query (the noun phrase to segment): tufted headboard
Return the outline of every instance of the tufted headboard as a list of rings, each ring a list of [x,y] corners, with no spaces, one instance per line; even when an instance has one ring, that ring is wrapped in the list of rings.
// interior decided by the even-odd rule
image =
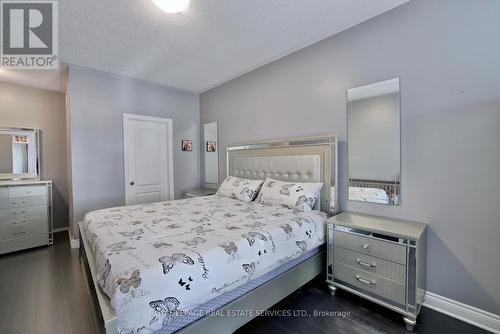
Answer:
[[[258,179],[262,180],[268,177],[283,181],[308,182],[324,182],[320,199],[314,207],[330,214],[330,201],[337,201],[338,197],[331,194],[331,185],[336,182],[336,137],[316,137],[314,138],[307,138],[291,139],[261,143],[235,145],[227,148],[227,175],[250,179]],[[332,207],[338,208],[338,204]]]

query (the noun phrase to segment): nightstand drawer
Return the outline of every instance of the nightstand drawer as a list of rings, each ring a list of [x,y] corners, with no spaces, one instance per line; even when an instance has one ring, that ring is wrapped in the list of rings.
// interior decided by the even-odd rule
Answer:
[[[334,236],[334,244],[335,246],[344,248],[383,259],[406,265],[406,247],[404,246],[380,240],[340,231],[335,231]]]
[[[393,262],[374,257],[339,247],[334,247],[334,261],[381,277],[400,283],[404,285],[406,281],[406,266]]]
[[[363,271],[340,263],[334,262],[334,273],[335,279],[342,281],[351,285],[365,290],[369,292],[394,302],[404,305],[406,301],[405,292],[405,287],[404,285]]]
[[[4,209],[21,207],[34,206],[44,205],[45,207],[47,204],[47,197],[45,196],[35,196],[31,197],[26,197],[10,198],[6,198],[0,199],[0,209]]]

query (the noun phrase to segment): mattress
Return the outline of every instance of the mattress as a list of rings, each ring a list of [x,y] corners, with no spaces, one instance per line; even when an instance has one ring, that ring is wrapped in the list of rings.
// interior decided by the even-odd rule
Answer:
[[[110,299],[110,303],[117,314],[119,333],[149,333],[164,328],[174,328],[175,319],[186,318],[194,310],[204,304],[257,279],[290,261],[301,257],[325,243],[326,214],[318,211],[300,212],[281,207],[274,207],[252,202],[248,203],[222,197],[210,196],[181,200],[108,209],[95,211],[86,215],[83,225],[85,234],[95,255],[97,280],[101,289]]]

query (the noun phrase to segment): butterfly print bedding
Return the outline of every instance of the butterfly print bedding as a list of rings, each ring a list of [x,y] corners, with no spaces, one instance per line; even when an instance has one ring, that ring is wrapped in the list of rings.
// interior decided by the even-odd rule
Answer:
[[[186,265],[194,265],[194,262],[192,258],[182,253],[176,253],[169,256],[164,256],[159,259],[159,260],[162,264],[164,274],[168,274],[172,269],[174,266],[176,262],[182,263]]]
[[[130,291],[131,287],[137,288],[140,286],[141,282],[140,272],[139,270],[135,270],[129,279],[125,278],[122,278],[118,279],[116,283],[118,284],[122,293],[127,293]]]
[[[153,318],[150,323],[151,324],[158,321],[160,319],[162,319],[162,325],[166,325],[172,316],[175,315],[180,304],[179,300],[174,297],[168,297],[163,300],[150,301],[149,305],[153,311]]]
[[[149,333],[157,331],[168,324],[174,318],[205,303],[216,296],[229,291],[274,269],[286,261],[299,257],[304,253],[324,243],[326,215],[318,211],[305,212],[253,202],[245,203],[239,200],[216,195],[212,196],[94,211],[85,216],[83,230],[91,247],[95,260],[99,287],[108,297],[117,315],[119,332]]]

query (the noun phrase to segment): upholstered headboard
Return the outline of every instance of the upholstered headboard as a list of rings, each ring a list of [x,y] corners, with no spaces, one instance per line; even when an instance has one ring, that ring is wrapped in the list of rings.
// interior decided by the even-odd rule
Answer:
[[[322,136],[320,141],[311,143],[309,137],[307,143],[302,139],[287,140],[264,143],[246,144],[227,147],[227,175],[251,179],[264,179],[268,177],[283,181],[306,182],[324,182],[320,199],[316,205],[316,209],[320,209],[325,212],[330,212],[330,202],[332,198],[330,193],[332,180],[336,180],[336,167],[332,168],[332,160],[336,166],[336,146],[332,151],[332,137],[328,137],[330,141],[326,142]],[[333,197],[335,201],[338,197]]]

